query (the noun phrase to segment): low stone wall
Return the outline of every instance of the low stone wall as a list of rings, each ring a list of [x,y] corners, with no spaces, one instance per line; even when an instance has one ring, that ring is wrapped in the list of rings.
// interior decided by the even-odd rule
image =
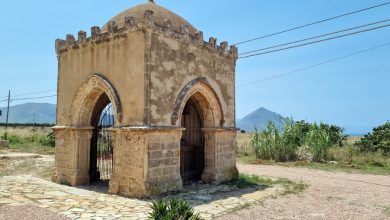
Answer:
[[[9,146],[9,141],[4,140],[0,140],[0,147],[3,148],[8,148]]]

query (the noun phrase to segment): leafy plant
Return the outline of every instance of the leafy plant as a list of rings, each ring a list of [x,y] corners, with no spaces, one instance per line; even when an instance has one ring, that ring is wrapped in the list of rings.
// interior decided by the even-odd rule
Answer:
[[[156,220],[199,220],[201,219],[199,215],[194,213],[193,209],[192,208],[188,202],[181,200],[176,199],[172,199],[168,201],[160,199],[161,200],[154,201],[151,205],[152,211],[150,214],[150,218]]]
[[[255,128],[255,133],[251,141],[251,145],[255,152],[257,160],[258,159],[279,159],[279,158],[282,153],[280,152],[281,148],[281,138],[278,130],[275,125],[271,122],[270,121],[267,125],[266,129],[260,132],[256,129]]]
[[[372,133],[369,133],[362,138],[361,140],[356,142],[355,145],[358,149],[364,152],[376,152],[381,151],[386,154],[390,154],[390,122],[386,122],[385,124],[374,128]]]
[[[311,125],[310,130],[307,135],[306,138],[306,143],[310,150],[313,155],[313,159],[316,161],[327,160],[328,158],[328,153],[327,155],[328,149],[332,146],[332,142],[331,139],[329,135],[326,131],[326,130],[320,127],[322,126],[315,123]]]
[[[4,132],[3,135],[0,136],[0,139],[5,140],[7,140],[8,136],[8,133],[6,132]]]
[[[319,125],[322,131],[323,129],[329,136],[330,140],[333,145],[343,146],[345,141],[346,140],[348,136],[343,134],[344,130],[345,129],[339,126],[326,124],[324,123],[322,123]]]
[[[290,161],[296,159],[297,155],[296,154],[297,149],[301,146],[304,141],[304,137],[301,132],[301,128],[295,124],[292,120],[293,119],[288,119],[286,122],[282,135],[282,141],[281,145],[283,148],[283,155],[280,155],[283,161]]]
[[[50,132],[50,133],[44,136],[39,137],[38,142],[41,143],[41,144],[46,146],[55,147],[55,137],[54,132]]]

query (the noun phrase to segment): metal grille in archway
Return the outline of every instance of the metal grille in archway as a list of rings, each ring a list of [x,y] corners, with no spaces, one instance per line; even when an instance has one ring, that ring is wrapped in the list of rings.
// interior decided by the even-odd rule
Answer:
[[[98,126],[97,152],[97,171],[99,172],[101,180],[109,180],[112,174],[113,166],[113,146],[112,131],[110,130],[114,125],[114,116],[112,104],[110,102],[103,110],[100,116]]]

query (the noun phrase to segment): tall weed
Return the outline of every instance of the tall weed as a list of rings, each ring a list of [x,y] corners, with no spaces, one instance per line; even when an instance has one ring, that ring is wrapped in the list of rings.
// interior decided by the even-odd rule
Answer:
[[[315,123],[311,125],[310,130],[307,135],[306,138],[306,144],[309,148],[311,152],[313,155],[313,159],[316,161],[328,160],[328,149],[332,146],[332,142],[330,137],[328,133],[322,128],[320,127],[322,126]]]

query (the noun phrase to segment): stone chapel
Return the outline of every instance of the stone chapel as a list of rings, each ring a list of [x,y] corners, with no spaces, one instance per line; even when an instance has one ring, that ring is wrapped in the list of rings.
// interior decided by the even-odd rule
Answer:
[[[72,35],[67,35],[65,40],[56,40],[55,46],[58,59],[58,77],[57,122],[54,128],[56,141],[55,170],[53,181],[74,186],[88,184],[94,181],[108,180],[109,192],[129,196],[140,197],[179,189],[193,183],[217,183],[235,178],[238,174],[236,167],[235,82],[235,69],[237,57],[237,48],[225,42],[218,44],[216,38],[210,37],[206,42],[202,33],[183,18],[151,1],[124,11],[114,17],[102,27],[91,27],[91,37],[83,31],[79,32],[77,38]]]

